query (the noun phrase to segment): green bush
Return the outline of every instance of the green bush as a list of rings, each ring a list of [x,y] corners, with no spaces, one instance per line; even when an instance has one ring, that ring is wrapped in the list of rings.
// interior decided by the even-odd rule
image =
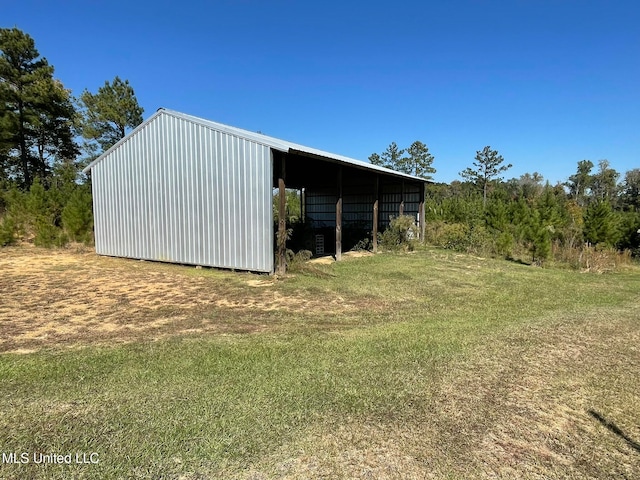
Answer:
[[[445,224],[440,242],[441,246],[447,249],[462,252],[466,252],[468,247],[469,227],[465,224],[456,223],[451,225]]]
[[[498,234],[495,240],[495,252],[499,255],[507,258],[512,256],[515,242],[514,238],[512,234],[508,232],[502,232]]]
[[[17,226],[15,220],[9,216],[5,216],[0,222],[0,247],[11,245],[15,244],[17,239],[16,236]]]
[[[479,225],[471,226],[461,223],[456,223],[450,224],[442,222],[432,222],[434,223],[428,224],[425,237],[432,244],[448,249],[459,252],[481,254],[492,253],[493,247],[492,248],[493,241],[491,236],[483,226]]]
[[[403,215],[391,219],[389,227],[384,232],[380,233],[378,242],[382,248],[390,250],[404,249],[409,250],[413,250],[417,243],[419,236],[419,231],[412,216]]]
[[[57,227],[52,222],[45,220],[43,220],[36,224],[35,229],[34,245],[36,246],[48,248],[65,246],[69,242],[69,238],[67,234]]]
[[[351,250],[354,251],[371,251],[373,247],[372,240],[369,238],[363,238],[356,243]]]
[[[85,243],[90,243],[92,235],[93,224],[92,203],[92,198],[90,193],[85,190],[78,188],[71,195],[62,211],[62,222],[65,230],[72,240]]]

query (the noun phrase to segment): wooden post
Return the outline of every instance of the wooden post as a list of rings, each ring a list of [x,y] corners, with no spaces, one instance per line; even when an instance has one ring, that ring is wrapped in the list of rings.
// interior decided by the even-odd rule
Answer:
[[[399,207],[399,216],[405,215],[404,214],[404,180],[401,184],[400,204]]]
[[[304,190],[302,187],[300,190],[300,221],[304,223],[305,217],[305,205]]]
[[[282,275],[286,273],[286,204],[285,175],[285,157],[282,155],[281,164],[280,175],[278,179],[279,197],[279,219],[277,239],[278,259],[277,274]]]
[[[426,183],[422,182],[420,188],[420,192],[419,215],[419,230],[420,240],[423,244],[425,241],[425,184]]]
[[[337,183],[337,190],[336,213],[336,250],[335,257],[336,261],[340,261],[342,252],[342,166],[338,166]]]
[[[375,180],[374,193],[373,216],[373,220],[372,243],[373,253],[377,253],[378,245],[377,241],[379,218],[379,177],[377,174]]]

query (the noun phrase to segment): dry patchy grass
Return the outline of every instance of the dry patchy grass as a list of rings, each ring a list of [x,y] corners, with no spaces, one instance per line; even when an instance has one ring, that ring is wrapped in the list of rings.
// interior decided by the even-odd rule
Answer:
[[[393,479],[455,478],[506,479],[565,479],[636,478],[640,468],[640,278],[637,271],[602,276],[536,268],[436,250],[407,255],[376,255],[327,267],[325,278],[305,273],[280,281],[270,277],[101,257],[86,252],[7,249],[0,251],[0,326],[4,353],[43,349],[33,355],[0,355],[0,366],[5,376],[0,391],[4,416],[0,416],[0,431],[14,449],[99,449],[108,460],[93,470],[60,466],[48,471],[11,466],[7,477],[64,478],[100,473],[101,478],[142,478],[343,479],[360,478]],[[94,346],[67,352],[55,347]]]
[[[523,479],[581,479],[636,478],[640,468],[640,363],[640,305],[601,310],[587,316],[564,315],[520,329],[477,346],[471,354],[447,365],[442,375],[434,377],[415,404],[390,420],[381,419],[353,420],[338,424],[331,421],[314,426],[300,442],[282,447],[245,471],[243,478],[252,480],[276,478],[289,480],[331,478],[418,479],[436,478]]]
[[[164,338],[170,335],[201,333],[248,333],[280,329],[287,314],[305,312],[309,317],[309,326],[360,308],[358,299],[346,300],[338,295],[312,296],[284,294],[279,290],[276,279],[265,275],[243,274],[222,271],[98,256],[85,250],[48,250],[29,247],[0,249],[0,352],[28,353],[43,347],[88,345]]]

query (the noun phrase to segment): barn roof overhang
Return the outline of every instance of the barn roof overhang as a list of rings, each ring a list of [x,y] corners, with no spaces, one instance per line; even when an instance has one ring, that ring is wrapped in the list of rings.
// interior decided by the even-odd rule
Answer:
[[[293,160],[289,165],[291,174],[297,170],[307,172],[315,166],[324,167],[327,163],[346,166],[367,175],[377,174],[387,178],[419,183],[431,183],[425,179],[340,155],[320,150],[262,134],[215,122],[164,108],[161,108],[122,139],[88,165],[82,172],[87,172],[109,155],[115,149],[159,116],[166,115],[181,119],[206,127],[255,142],[269,147],[275,151],[284,153]],[[312,176],[317,175],[318,170],[311,172]],[[293,175],[289,175],[291,183],[294,179]]]
[[[377,181],[386,184],[422,184],[428,182],[423,179],[401,174],[391,171],[392,173],[371,168],[369,164],[361,165],[357,163],[342,161],[333,157],[299,149],[290,149],[286,152],[275,150],[274,155],[273,185],[277,185],[277,180],[281,175],[282,162],[285,161],[285,176],[287,188],[300,189],[335,187],[339,170],[343,171],[343,183],[348,184],[373,184]]]

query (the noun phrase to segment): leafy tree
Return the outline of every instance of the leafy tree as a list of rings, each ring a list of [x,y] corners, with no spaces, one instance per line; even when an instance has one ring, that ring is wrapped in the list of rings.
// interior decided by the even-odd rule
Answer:
[[[301,221],[301,197],[299,191],[295,189],[285,189],[286,215],[286,220],[287,224],[292,224]],[[277,222],[279,215],[279,192],[276,191],[273,195],[273,200],[272,204],[274,221]]]
[[[104,151],[111,147],[127,134],[127,129],[133,129],[141,123],[143,110],[139,105],[133,89],[128,80],[122,81],[117,75],[111,84],[107,80],[104,86],[100,87],[97,93],[93,94],[86,89],[80,97],[80,102],[83,109],[82,128],[82,135],[89,143],[84,147],[95,156],[97,153],[96,144]]]
[[[544,188],[536,203],[536,209],[540,214],[542,223],[554,230],[564,223],[564,213],[559,201],[558,197],[555,193],[554,189],[547,183]]]
[[[61,231],[58,227],[56,219],[59,215],[51,201],[51,193],[45,189],[37,176],[30,189],[26,199],[26,206],[29,219],[30,227],[35,235],[34,240],[34,245],[44,247],[59,246],[67,242],[61,236]]]
[[[572,175],[565,184],[569,189],[569,194],[580,206],[584,206],[586,204],[587,190],[591,188],[593,184],[593,177],[591,174],[594,164],[589,160],[583,160],[578,162],[578,165],[576,174]]]
[[[610,167],[610,163],[606,160],[601,160],[599,163],[599,171],[593,176],[592,193],[595,201],[607,201],[612,205],[616,205],[617,196],[618,192],[617,181],[619,177],[619,173]]]
[[[511,229],[513,231],[516,241],[521,243],[524,242],[527,235],[528,221],[532,214],[532,207],[527,203],[523,197],[519,197],[508,205],[508,213]]]
[[[38,113],[38,117],[32,126],[35,137],[34,145],[37,153],[39,176],[44,179],[50,175],[52,164],[58,161],[67,161],[75,159],[79,152],[78,148],[74,140],[74,125],[77,114],[71,99],[70,91],[64,88],[61,82],[54,80],[49,82],[43,82],[39,85],[40,101],[42,107]]]
[[[368,157],[369,162],[373,165],[380,166],[384,166],[383,163],[382,159],[379,154],[375,153],[374,153]]]
[[[486,206],[488,186],[491,181],[495,179],[499,179],[499,174],[511,168],[512,164],[503,165],[504,159],[496,150],[491,150],[490,146],[486,146],[483,150],[476,152],[475,160],[473,164],[476,169],[470,167],[459,173],[463,178],[474,183],[482,187],[483,193],[483,205]]]
[[[73,139],[73,126],[75,110],[71,102],[69,92],[65,90],[60,82],[53,79],[53,67],[37,51],[34,40],[28,35],[16,28],[0,29],[0,171],[6,178],[15,179],[23,188],[28,189],[37,175],[44,180],[50,172],[50,162],[53,157],[73,157],[78,151]]]
[[[637,168],[626,172],[621,191],[622,191],[621,199],[622,203],[622,207],[630,211],[640,212],[640,169]]]
[[[526,173],[520,176],[518,182],[521,190],[521,194],[527,199],[536,199],[541,193],[543,189],[543,177],[539,172],[535,172],[532,174]]]
[[[567,220],[562,233],[564,242],[565,245],[570,248],[576,248],[582,243],[583,239],[584,215],[584,208],[579,205],[576,200],[570,199],[564,204],[565,213]]]
[[[507,203],[503,195],[507,192],[502,190],[503,194],[494,194],[489,200],[484,212],[486,225],[489,230],[493,232],[503,232],[508,230],[509,220],[507,208]]]

